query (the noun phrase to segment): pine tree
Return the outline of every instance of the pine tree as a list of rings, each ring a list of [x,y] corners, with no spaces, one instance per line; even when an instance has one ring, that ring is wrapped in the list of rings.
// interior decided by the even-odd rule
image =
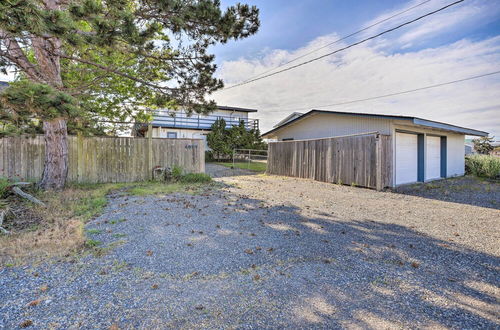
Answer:
[[[219,118],[213,123],[211,127],[211,131],[207,135],[207,145],[211,150],[216,159],[220,159],[224,155],[229,155],[232,151],[232,150],[229,144],[229,137],[228,132],[226,128],[226,123],[223,118]]]
[[[474,149],[480,154],[482,154],[489,155],[494,148],[492,144],[490,144],[494,141],[492,137],[481,137],[481,138],[473,140],[474,145]]]
[[[214,155],[219,159],[223,156],[226,157],[232,155],[234,149],[243,149],[266,150],[268,145],[263,141],[258,129],[247,130],[244,120],[240,121],[238,125],[234,125],[229,128],[226,127],[226,122],[222,118],[215,121],[211,127],[211,131],[207,136],[207,145],[211,148]]]
[[[8,68],[15,68],[19,72],[18,81],[2,92],[0,98],[1,122],[41,120],[46,142],[45,167],[40,186],[45,189],[61,189],[66,181],[68,161],[67,140],[68,125],[85,129],[101,118],[124,118],[136,115],[143,118],[149,115],[143,111],[136,111],[148,107],[181,107],[188,112],[206,113],[215,110],[215,102],[206,100],[206,96],[223,86],[222,82],[212,76],[216,68],[213,55],[207,53],[207,47],[233,39],[245,38],[255,33],[259,27],[258,8],[239,3],[222,11],[220,0],[9,0],[0,2],[0,69],[5,73]]]

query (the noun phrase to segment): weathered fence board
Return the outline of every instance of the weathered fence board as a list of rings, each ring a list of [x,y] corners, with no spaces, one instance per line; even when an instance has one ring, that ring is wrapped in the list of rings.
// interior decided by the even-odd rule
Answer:
[[[330,183],[354,184],[360,186],[379,189],[391,185],[392,169],[392,157],[390,136],[382,135],[375,133],[308,140],[287,141],[270,143],[267,170],[268,174],[307,178]]]
[[[187,172],[199,173],[204,171],[204,144],[202,140],[196,139],[174,139],[152,138],[149,142],[147,138],[111,137],[86,137],[68,136],[68,182],[87,182],[91,183],[144,181],[151,178],[152,170],[155,166],[180,166]],[[43,135],[31,136],[8,137],[0,139],[0,177],[5,177],[17,180],[39,180],[43,172],[45,152],[45,143]]]

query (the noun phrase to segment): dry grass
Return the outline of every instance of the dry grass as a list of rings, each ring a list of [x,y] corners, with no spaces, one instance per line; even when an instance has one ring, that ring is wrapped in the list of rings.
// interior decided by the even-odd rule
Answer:
[[[37,197],[45,202],[48,207],[41,207],[26,203],[26,207],[39,218],[38,222],[27,229],[12,231],[11,235],[0,235],[0,267],[21,264],[27,261],[35,262],[50,257],[67,257],[75,255],[86,247],[86,239],[84,227],[85,222],[99,214],[107,203],[107,194],[112,190],[121,189],[132,195],[142,195],[162,193],[172,193],[178,191],[190,191],[196,190],[202,185],[171,184],[149,183],[106,184],[75,185],[59,192],[38,192]]]
[[[28,230],[15,231],[10,235],[0,237],[0,265],[11,264],[17,264],[27,259],[36,260],[54,256],[61,257],[73,254],[83,247],[85,242],[84,223],[93,216],[99,213],[106,204],[106,195],[110,189],[117,188],[113,185],[96,185],[92,187],[72,187],[60,192],[47,192],[39,193],[38,197],[46,202],[47,208],[29,205],[30,209],[39,216],[41,220],[34,229]]]

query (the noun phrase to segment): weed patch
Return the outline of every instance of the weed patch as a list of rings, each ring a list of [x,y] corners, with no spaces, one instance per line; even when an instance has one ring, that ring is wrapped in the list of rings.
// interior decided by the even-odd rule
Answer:
[[[183,183],[208,183],[212,181],[212,178],[208,175],[204,173],[191,173],[184,175],[180,178],[180,182]]]
[[[98,246],[102,244],[102,242],[97,240],[89,239],[88,238],[85,242],[85,246],[89,248],[97,247]]]
[[[101,234],[102,232],[102,230],[96,229],[88,229],[85,231],[89,234]]]
[[[491,156],[483,155],[474,155],[470,156],[467,156],[465,160],[465,165],[466,173],[479,177],[492,179],[496,179],[500,178],[500,157]]]
[[[18,263],[23,260],[42,259],[53,256],[60,257],[70,255],[84,248],[86,243],[84,227],[84,223],[99,214],[107,203],[106,195],[112,190],[123,188],[123,184],[77,184],[69,186],[62,191],[29,191],[39,199],[45,202],[46,207],[39,206],[24,202],[17,202],[23,205],[23,213],[17,212],[18,216],[7,219],[6,224],[10,225],[10,229],[14,228],[11,235],[4,235],[0,237],[0,265],[10,262]],[[26,219],[31,220],[24,225],[19,223]],[[91,230],[90,233],[98,233]]]

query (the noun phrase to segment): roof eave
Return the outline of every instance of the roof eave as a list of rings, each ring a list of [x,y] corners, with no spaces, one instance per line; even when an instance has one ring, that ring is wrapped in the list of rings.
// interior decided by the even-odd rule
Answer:
[[[417,118],[413,118],[413,124],[421,126],[449,131],[461,134],[473,136],[479,136],[484,137],[490,134],[487,132],[472,129],[443,123]]]
[[[243,108],[227,106],[218,106],[216,107],[220,110],[232,111],[247,112],[258,112],[258,110],[256,109]]]
[[[275,128],[261,135],[264,139],[268,135],[302,119],[303,119],[314,113],[321,113],[364,117],[377,118],[392,120],[402,120],[409,121],[416,125],[425,127],[445,130],[461,134],[475,136],[489,136],[488,132],[481,131],[449,124],[427,120],[415,117],[391,115],[370,114],[364,113],[359,113],[337,112],[313,109],[292,120],[289,121],[282,125]]]

